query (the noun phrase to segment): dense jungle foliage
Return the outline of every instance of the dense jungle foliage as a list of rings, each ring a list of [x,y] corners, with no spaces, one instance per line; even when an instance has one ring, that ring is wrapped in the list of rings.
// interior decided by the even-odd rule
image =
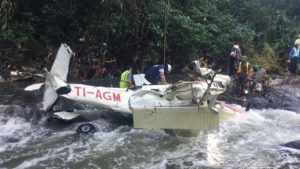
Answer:
[[[62,0],[1,0],[0,7],[0,20],[1,24],[0,43],[0,61],[2,65],[8,63],[15,65],[19,67],[23,65],[37,67],[45,67],[53,57],[61,42],[66,42],[76,53],[75,59],[81,58],[80,63],[88,66],[91,58],[95,59],[103,63],[108,60],[115,59],[118,69],[122,69],[129,63],[141,68],[156,63],[168,62],[172,64],[177,71],[197,56],[206,56],[210,62],[214,61],[222,65],[226,63],[233,44],[239,43],[243,54],[259,62],[260,58],[270,57],[274,64],[283,64],[292,45],[300,31],[300,0],[294,0],[169,0]],[[74,59],[75,65],[80,62]]]

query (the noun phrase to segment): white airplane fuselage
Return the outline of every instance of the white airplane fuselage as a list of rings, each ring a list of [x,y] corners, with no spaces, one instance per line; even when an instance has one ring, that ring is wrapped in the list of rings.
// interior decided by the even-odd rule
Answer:
[[[71,88],[71,92],[67,94],[61,96],[74,101],[81,103],[92,105],[99,108],[105,108],[124,113],[128,113],[130,114],[132,113],[129,106],[129,99],[132,94],[136,92],[134,91],[121,88],[114,88],[100,87],[81,84],[69,84]]]

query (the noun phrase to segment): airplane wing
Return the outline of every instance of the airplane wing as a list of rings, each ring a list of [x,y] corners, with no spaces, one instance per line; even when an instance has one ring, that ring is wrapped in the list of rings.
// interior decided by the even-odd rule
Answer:
[[[59,111],[61,112],[57,112],[53,113],[54,116],[60,119],[67,121],[74,119],[80,115],[78,114],[65,111]]]
[[[33,84],[29,86],[28,86],[23,90],[27,91],[31,91],[38,90],[45,84],[43,83],[35,83],[37,84]]]

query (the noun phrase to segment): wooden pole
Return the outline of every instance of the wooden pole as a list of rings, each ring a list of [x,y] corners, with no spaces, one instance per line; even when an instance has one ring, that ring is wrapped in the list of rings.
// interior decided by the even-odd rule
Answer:
[[[163,50],[164,64],[166,64],[166,47],[167,41],[167,37],[166,33],[167,34],[168,18],[167,13],[168,15],[169,9],[169,0],[167,0],[167,3],[165,7],[165,13],[164,11],[165,16],[164,21],[164,45]]]

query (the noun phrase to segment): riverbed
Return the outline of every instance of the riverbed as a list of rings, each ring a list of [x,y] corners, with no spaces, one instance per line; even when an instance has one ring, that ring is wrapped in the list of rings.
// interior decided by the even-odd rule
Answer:
[[[132,127],[132,119],[107,110],[97,109],[84,105],[80,105],[83,110],[93,115],[93,119],[80,119],[73,122],[65,123],[61,121],[49,120],[47,115],[41,109],[41,92],[29,93],[22,91],[24,85],[7,84],[0,87],[0,130],[0,168],[79,168],[113,168],[154,169],[206,168],[213,169],[234,168],[238,169],[245,168],[300,168],[300,155],[298,150],[281,146],[283,144],[291,141],[300,139],[300,115],[296,112],[278,109],[252,109],[244,115],[226,119],[221,119],[219,130],[197,132],[190,135],[174,134],[158,129],[136,129]],[[91,138],[81,138],[76,133],[76,128],[87,120],[96,125],[97,131]],[[233,105],[236,109],[240,109],[239,105]]]

